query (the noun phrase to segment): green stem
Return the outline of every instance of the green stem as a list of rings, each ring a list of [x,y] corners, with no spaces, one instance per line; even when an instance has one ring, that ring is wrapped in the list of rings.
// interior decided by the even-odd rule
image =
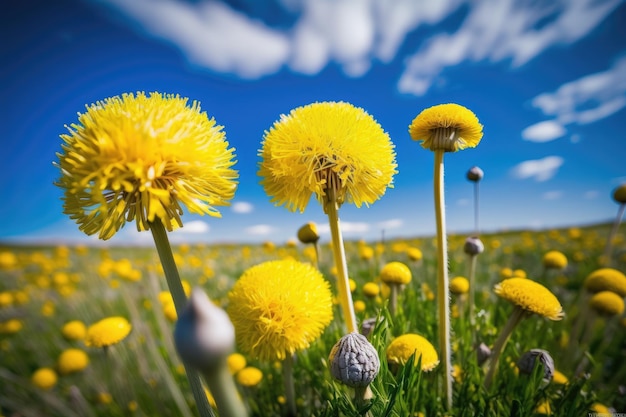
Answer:
[[[315,267],[319,269],[320,259],[319,240],[318,240],[313,243],[313,244],[315,251]]]
[[[444,154],[443,150],[435,150],[434,183],[434,194],[437,237],[437,259],[438,263],[437,272],[437,286],[438,308],[439,332],[439,347],[441,351],[441,361],[443,361],[445,405],[448,410],[452,408],[452,377],[450,323],[450,308],[448,264],[446,233],[445,207],[444,190],[444,164],[443,160]]]
[[[158,254],[164,271],[169,290],[172,296],[177,314],[180,315],[186,304],[187,297],[186,297],[175,262],[167,234],[163,224],[159,221],[150,222],[150,227]],[[201,417],[214,417],[206,395],[205,395],[198,372],[186,366],[185,367],[186,374],[191,387],[195,402]]]
[[[293,372],[293,358],[291,355],[287,355],[283,362],[283,377],[285,389],[285,394],[287,406],[287,415],[291,417],[295,417],[297,414],[295,396],[295,388]]]
[[[228,368],[226,361],[224,360],[214,369],[209,372],[204,372],[203,375],[207,383],[209,389],[215,400],[220,417],[246,417],[248,413],[240,397],[231,374]]]
[[[356,318],[353,306],[349,283],[349,279],[345,252],[338,213],[338,209],[333,190],[330,188],[328,201],[325,206],[325,211],[328,216],[331,235],[334,259],[338,275],[337,285],[342,309],[347,328],[347,334],[357,331]]]
[[[392,316],[395,316],[397,308],[397,303],[399,288],[400,284],[391,283],[390,286],[390,290],[389,309]]]
[[[485,378],[484,384],[487,391],[490,387],[497,369],[499,358],[514,329],[522,319],[526,311],[516,306],[512,314],[509,318],[504,328],[503,328],[494,344],[491,356],[489,359],[489,368]]]
[[[477,180],[474,184],[474,216],[475,232],[475,236],[478,237],[479,235],[479,183]]]
[[[468,314],[471,331],[472,339],[471,337],[472,345],[474,345],[477,343],[476,336],[476,330],[475,307],[475,279],[477,259],[477,255],[469,255],[469,278],[468,276],[469,284],[469,291]]]

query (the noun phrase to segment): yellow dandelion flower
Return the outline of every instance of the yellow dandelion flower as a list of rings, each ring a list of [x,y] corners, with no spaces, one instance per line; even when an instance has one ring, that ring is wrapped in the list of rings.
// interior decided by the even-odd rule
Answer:
[[[527,278],[527,274],[525,270],[521,269],[516,269],[512,271],[512,273],[511,277],[523,278]]]
[[[258,385],[261,381],[263,377],[263,374],[261,370],[255,367],[249,366],[239,371],[236,375],[236,379],[239,384],[245,387],[253,387]]]
[[[439,358],[436,351],[431,343],[423,337],[417,334],[408,333],[400,336],[394,339],[389,345],[386,350],[386,357],[388,362],[393,365],[404,365],[413,354],[415,354],[414,363],[416,367],[421,356],[421,369],[427,372],[435,368],[439,363]]]
[[[86,326],[82,321],[78,320],[74,320],[69,322],[68,322],[62,327],[61,331],[65,339],[70,340],[83,340],[86,335]]]
[[[41,368],[34,372],[31,378],[32,383],[39,388],[44,390],[48,390],[55,386],[57,382],[58,378],[57,374],[53,369],[47,368]]]
[[[300,241],[301,242],[306,244],[311,243],[316,243],[320,238],[318,230],[316,223],[312,222],[308,222],[308,223],[302,226],[297,232],[297,236]]]
[[[468,279],[462,276],[458,276],[451,279],[449,286],[450,292],[454,294],[459,295],[468,293],[470,285]]]
[[[265,135],[260,153],[262,160],[259,171],[265,191],[277,205],[284,205],[290,210],[303,212],[313,193],[323,205],[330,192],[334,193],[335,201],[340,205],[345,202],[354,203],[357,207],[370,204],[379,199],[392,184],[393,175],[397,172],[396,167],[394,147],[388,135],[374,119],[362,109],[345,102],[319,102],[296,108],[279,119]]]
[[[545,268],[550,269],[563,269],[567,266],[568,262],[567,257],[561,252],[554,250],[548,252],[544,254],[542,261]]]
[[[603,404],[596,402],[591,405],[590,409],[594,412],[600,414],[609,414],[612,412],[611,411],[608,407]]]
[[[70,348],[72,349],[67,349],[62,352],[59,357],[57,366],[60,373],[63,374],[68,374],[83,371],[89,364],[89,358],[86,352],[80,349]]]
[[[11,269],[15,267],[18,263],[18,259],[16,255],[12,252],[6,251],[1,251],[0,254],[0,269]]]
[[[243,352],[264,360],[282,360],[299,350],[305,349],[320,336],[333,317],[332,304],[332,296],[329,285],[318,270],[309,264],[288,259],[261,263],[246,270],[235,284],[229,294],[228,314],[235,328],[237,341]]]
[[[194,101],[189,108],[187,99],[174,95],[164,95],[155,92],[148,96],[140,92],[105,99],[87,107],[86,112],[79,115],[78,122],[68,127],[69,133],[60,136],[64,141],[57,166],[62,173],[56,185],[63,189],[64,212],[79,224],[79,229],[89,235],[98,234],[101,239],[109,239],[128,221],[136,220],[137,230],[149,230],[149,223],[159,219],[168,231],[183,225],[181,218],[184,205],[189,212],[219,217],[219,211],[212,206],[225,206],[235,193],[237,172],[231,168],[234,164],[234,149],[230,148],[221,127],[200,110],[200,104]]]
[[[606,316],[613,316],[620,315],[624,312],[625,306],[623,298],[617,294],[611,291],[600,291],[592,296],[589,302],[592,308],[601,315]]]
[[[561,372],[557,370],[555,370],[553,375],[552,382],[559,385],[564,385],[568,383],[569,381],[567,377]]]
[[[362,260],[367,261],[373,258],[375,253],[373,248],[369,246],[362,246],[358,248],[358,249],[359,258]]]
[[[167,303],[163,305],[163,312],[166,318],[172,323],[177,321],[178,317],[177,312],[175,308],[174,302],[173,301]]]
[[[227,358],[227,363],[229,370],[232,375],[236,374],[237,372],[246,367],[247,363],[246,358],[242,354],[238,353],[231,353]]]
[[[418,248],[413,247],[409,247],[406,251],[409,260],[414,261],[418,261],[422,260],[423,256],[423,255],[422,251]]]
[[[380,272],[380,279],[384,282],[388,284],[393,284],[406,285],[411,281],[412,275],[411,271],[407,265],[401,262],[394,261],[386,264]]]
[[[511,268],[507,267],[502,267],[504,268],[501,268],[499,273],[500,273],[501,278],[511,278],[513,275],[513,271]]]
[[[362,290],[364,295],[368,297],[375,297],[379,295],[380,291],[380,287],[377,283],[373,282],[368,282],[363,285],[363,286]]]
[[[365,311],[366,310],[366,306],[365,302],[361,300],[356,300],[358,301],[354,301],[354,309],[356,313],[360,313]]]
[[[594,271],[586,277],[584,284],[585,288],[590,292],[594,293],[602,291],[611,291],[618,294],[623,297],[626,297],[626,275],[617,269],[611,268],[601,268]]]
[[[116,344],[126,338],[132,329],[132,325],[123,317],[115,316],[113,317],[105,318],[93,324],[87,329],[87,333],[85,341],[86,346],[99,347],[104,347]]]
[[[544,286],[534,281],[523,278],[510,278],[504,280],[495,286],[494,290],[497,295],[505,299],[524,310],[543,316],[552,320],[561,320],[564,314],[560,303],[556,297]]]
[[[535,410],[535,413],[544,415],[548,415],[552,414],[550,403],[546,400],[544,400],[540,402]]]
[[[413,140],[422,141],[421,146],[431,150],[456,151],[477,146],[483,135],[482,126],[474,113],[463,106],[452,103],[433,106],[424,110],[417,116],[414,119],[409,127],[409,133]]]
[[[21,320],[17,319],[10,319],[3,322],[0,322],[0,334],[14,334],[20,331],[23,327],[23,323]]]
[[[349,288],[350,292],[354,292],[355,291],[357,286],[356,281],[350,278],[349,281]]]
[[[99,392],[97,395],[97,401],[101,404],[110,404],[113,400],[112,396],[110,393],[106,392]]]
[[[7,291],[4,291],[0,292],[0,308],[3,308],[8,307],[12,305],[14,301],[14,298],[11,292]]]

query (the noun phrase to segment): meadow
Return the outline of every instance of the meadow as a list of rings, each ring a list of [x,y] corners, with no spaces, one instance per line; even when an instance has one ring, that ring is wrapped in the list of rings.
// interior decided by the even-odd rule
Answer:
[[[338,301],[334,306],[334,318],[318,339],[296,355],[293,367],[297,413],[301,416],[472,416],[582,416],[626,412],[626,317],[589,305],[591,293],[585,286],[586,277],[603,267],[603,253],[611,225],[603,224],[554,230],[501,232],[480,235],[486,249],[476,257],[473,317],[469,317],[468,294],[461,290],[451,295],[452,324],[453,408],[445,410],[440,384],[441,365],[422,371],[421,358],[413,355],[402,365],[386,361],[387,348],[393,339],[408,333],[418,334],[437,347],[436,268],[436,238],[428,237],[380,242],[348,241],[344,242],[355,312],[359,326],[372,317],[376,323],[368,337],[380,357],[380,371],[370,386],[373,396],[365,405],[353,401],[353,391],[333,378],[329,370],[329,352],[345,332]],[[172,338],[176,315],[155,247],[75,246],[38,247],[0,246],[0,416],[87,416],[194,416],[198,412]],[[185,290],[200,286],[219,307],[228,308],[228,293],[245,270],[268,260],[291,259],[315,264],[316,253],[312,244],[270,241],[257,245],[181,245],[172,247]],[[515,276],[533,280],[545,286],[557,297],[565,312],[563,320],[553,321],[535,314],[522,320],[510,336],[491,386],[485,387],[485,366],[479,363],[476,345],[492,346],[514,309],[511,303],[493,293],[495,284]],[[239,350],[227,361],[237,388],[251,416],[285,415],[286,402],[280,361],[261,361]],[[110,316],[124,316],[133,327],[126,338],[106,348],[85,345],[84,327]],[[381,268],[393,261],[404,263],[411,270],[411,281],[400,290],[394,313],[389,310],[389,288],[380,281]],[[463,250],[467,236],[449,235],[449,277],[469,276],[469,257]],[[554,372],[546,379],[543,366],[520,369],[519,359],[532,348],[547,351],[554,361]],[[336,295],[332,252],[328,242],[320,242],[318,268]],[[621,232],[615,239],[610,267],[626,272],[626,243]],[[552,251],[558,251],[567,258],[566,266],[546,263],[545,254]],[[44,367],[50,373],[34,375]]]

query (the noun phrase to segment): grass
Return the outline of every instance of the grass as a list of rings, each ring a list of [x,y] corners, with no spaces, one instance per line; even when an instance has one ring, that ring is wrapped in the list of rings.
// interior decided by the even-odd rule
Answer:
[[[478,256],[476,268],[476,332],[478,339],[490,347],[512,311],[511,305],[495,296],[491,288],[511,270],[521,270],[551,290],[561,302],[567,316],[557,323],[539,317],[525,318],[515,330],[502,355],[499,370],[489,391],[482,386],[486,370],[477,363],[467,308],[452,310],[453,362],[459,370],[453,386],[453,408],[446,413],[442,404],[441,365],[430,372],[419,372],[419,358],[412,357],[404,367],[392,371],[385,360],[385,350],[391,339],[405,333],[418,333],[437,346],[436,253],[434,238],[421,238],[380,242],[346,242],[349,275],[356,283],[352,300],[364,302],[365,310],[356,312],[358,323],[375,316],[378,322],[369,338],[381,357],[381,371],[371,386],[375,397],[363,409],[356,409],[352,391],[331,378],[327,362],[330,349],[343,334],[342,314],[337,304],[334,321],[310,348],[296,356],[294,367],[298,413],[302,416],[359,416],[368,411],[374,416],[535,416],[541,404],[548,403],[553,416],[580,416],[602,404],[617,412],[626,412],[626,401],[620,392],[626,379],[624,316],[594,320],[587,344],[579,349],[568,341],[584,299],[582,284],[588,274],[601,267],[600,261],[610,226],[605,224],[571,229],[499,233],[481,235],[486,250]],[[89,247],[4,247],[0,248],[0,416],[196,416],[194,400],[172,342],[173,322],[167,318],[161,299],[167,288],[155,248]],[[290,257],[309,262],[312,248],[294,244],[281,246],[268,243],[261,245],[182,245],[173,248],[181,277],[191,286],[201,286],[217,304],[226,307],[228,290],[247,268],[267,260]],[[285,410],[281,364],[264,363],[248,357],[248,365],[262,369],[264,379],[255,387],[237,386],[252,416],[282,415]],[[124,341],[107,349],[86,348],[82,341],[65,340],[60,329],[69,320],[80,320],[88,325],[112,314],[124,316],[134,325],[131,334]],[[377,280],[379,269],[390,260],[404,262],[412,269],[413,279],[399,295],[398,311],[392,316],[387,309],[385,297],[369,298],[361,291],[364,283]],[[56,385],[47,391],[37,388],[30,379],[34,371],[43,366],[56,369],[59,353],[73,346],[87,351],[91,363],[80,372],[60,376]],[[546,349],[569,382],[564,385],[542,381],[540,368],[530,375],[520,374],[514,362],[527,350],[534,348]],[[464,236],[449,236],[449,276],[467,276],[468,260],[463,251]],[[565,253],[570,263],[564,271],[543,270],[542,255],[551,249]],[[320,269],[335,289],[329,245],[321,245]],[[621,238],[614,244],[613,267],[626,272],[626,242]],[[410,261],[405,251],[410,247],[420,248],[424,256],[420,262]],[[359,255],[364,244],[373,247],[374,257],[363,260]]]

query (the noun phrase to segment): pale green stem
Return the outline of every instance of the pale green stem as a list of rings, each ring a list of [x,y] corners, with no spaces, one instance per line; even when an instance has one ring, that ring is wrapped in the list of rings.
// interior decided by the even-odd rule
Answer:
[[[437,290],[438,304],[439,336],[439,347],[441,351],[441,360],[443,364],[444,382],[444,392],[446,400],[445,405],[448,410],[452,408],[452,374],[451,353],[450,308],[447,246],[446,233],[445,207],[444,188],[444,164],[443,160],[444,154],[444,150],[435,150],[434,178],[434,194],[437,237]]]
[[[321,260],[320,259],[319,240],[316,240],[313,244],[315,251],[315,267],[318,268]]]
[[[331,235],[334,259],[338,276],[337,283],[339,296],[342,309],[347,328],[347,334],[357,331],[356,319],[351,296],[345,251],[343,241],[338,213],[338,208],[332,188],[328,190],[329,196],[328,201],[325,206],[325,211],[328,216]]]
[[[489,367],[485,379],[484,384],[487,391],[490,387],[498,366],[499,358],[514,329],[522,319],[524,317],[525,311],[519,307],[516,306],[512,314],[503,328],[494,344],[489,361],[488,359]]]
[[[477,255],[469,255],[469,271],[468,275],[469,285],[469,295],[468,310],[469,321],[471,329],[472,340],[472,344],[476,344],[476,330],[475,307],[475,279],[477,259]]]
[[[618,212],[608,237],[602,264],[608,268],[611,264],[611,259],[613,242],[619,228],[626,206],[624,203],[619,206]]]
[[[372,396],[372,392],[369,385],[364,387],[355,387],[355,395],[354,402],[358,409],[360,409],[367,405],[370,400]],[[371,410],[369,410],[363,414],[366,417],[373,417]]]
[[[283,362],[283,378],[285,389],[285,393],[287,408],[287,415],[290,417],[295,417],[297,414],[295,396],[295,388],[293,372],[293,359],[294,359],[291,355],[287,355]]]
[[[475,236],[479,237],[479,182],[477,181],[475,182],[474,183],[474,218],[475,232]]]
[[[175,262],[167,234],[163,224],[159,221],[150,222],[150,228],[155,244],[164,272],[170,293],[171,293],[177,314],[180,315],[186,304],[187,297],[186,297]],[[206,395],[205,395],[198,372],[188,366],[184,366],[199,413],[201,417],[214,417]]]
[[[397,308],[397,304],[398,294],[400,289],[400,285],[395,283],[392,283],[389,285],[390,289],[389,310],[392,316],[395,316]]]
[[[235,385],[233,378],[228,368],[226,361],[224,360],[215,368],[208,372],[204,372],[203,375],[207,383],[209,389],[215,400],[220,417],[244,417],[248,416],[248,412],[243,403]]]

